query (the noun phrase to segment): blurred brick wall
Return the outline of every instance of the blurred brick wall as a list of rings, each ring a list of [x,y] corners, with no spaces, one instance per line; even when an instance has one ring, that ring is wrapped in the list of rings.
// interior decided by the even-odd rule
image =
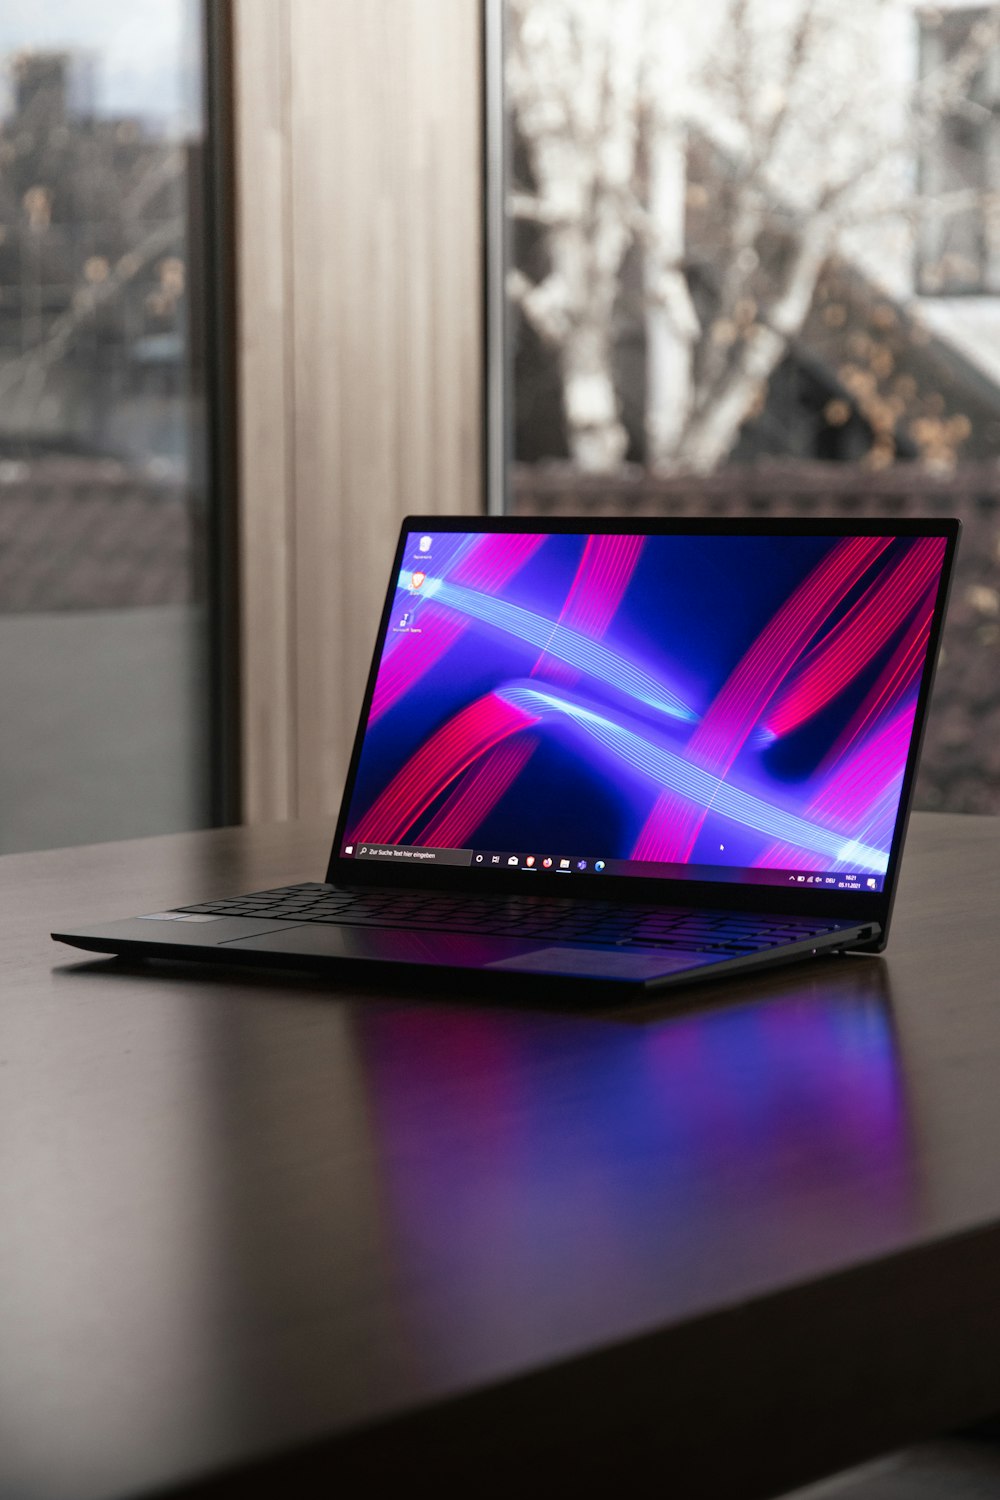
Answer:
[[[183,603],[202,597],[200,517],[188,489],[181,482],[140,474],[111,459],[51,458],[0,461],[0,614],[124,608]]]

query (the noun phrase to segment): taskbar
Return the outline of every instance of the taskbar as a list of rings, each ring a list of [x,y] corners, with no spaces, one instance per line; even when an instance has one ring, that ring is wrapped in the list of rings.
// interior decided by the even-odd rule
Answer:
[[[344,844],[341,853],[347,858],[406,866],[445,866],[522,872],[527,874],[611,876],[773,886],[797,885],[804,888],[879,893],[884,889],[884,874],[866,871],[778,869],[711,864],[673,863],[577,855],[525,853],[479,849],[452,849],[355,841]]]

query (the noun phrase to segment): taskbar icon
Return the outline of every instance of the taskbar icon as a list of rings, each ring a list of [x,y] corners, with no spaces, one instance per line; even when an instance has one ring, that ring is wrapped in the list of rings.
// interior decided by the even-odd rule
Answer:
[[[557,873],[601,873],[607,870],[607,860],[531,853],[526,854],[480,850],[473,853],[472,860],[474,865],[486,868],[505,868],[537,873],[544,872]]]

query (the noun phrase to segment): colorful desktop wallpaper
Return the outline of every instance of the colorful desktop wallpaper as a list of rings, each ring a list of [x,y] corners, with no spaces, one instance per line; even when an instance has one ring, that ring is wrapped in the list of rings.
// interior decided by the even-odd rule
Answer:
[[[651,864],[704,878],[737,870],[855,872],[881,879],[886,869],[946,542],[943,538],[864,536],[671,536],[437,533],[408,535],[347,821],[347,841],[444,849],[470,848],[601,859],[617,873],[652,873]]]

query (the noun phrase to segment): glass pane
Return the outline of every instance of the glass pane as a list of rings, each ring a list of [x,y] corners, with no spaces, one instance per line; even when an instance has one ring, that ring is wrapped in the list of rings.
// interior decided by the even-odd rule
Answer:
[[[492,499],[521,513],[662,511],[740,513],[960,514],[967,527],[917,797],[921,806],[1000,811],[1000,768],[995,749],[1000,707],[1000,534],[995,459],[1000,441],[1000,304],[990,270],[996,227],[996,82],[1000,67],[994,8],[845,0],[503,0],[504,35],[492,63],[505,82],[492,145],[503,139],[506,261],[495,270],[494,328],[504,322],[502,379],[508,460]]]
[[[23,849],[189,828],[208,821],[210,769],[207,709],[205,387],[200,299],[206,259],[201,194],[204,147],[201,10],[192,0],[52,0],[43,5],[7,1],[0,13],[0,690],[5,704],[0,749],[0,850]]]

